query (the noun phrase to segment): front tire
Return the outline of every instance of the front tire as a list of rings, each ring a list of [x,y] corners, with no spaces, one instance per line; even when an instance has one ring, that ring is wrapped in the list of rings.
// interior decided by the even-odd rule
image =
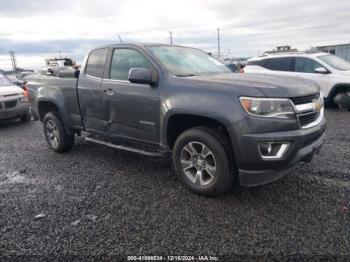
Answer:
[[[226,151],[221,139],[218,139],[218,135],[215,135],[205,129],[197,128],[192,128],[181,134],[176,141],[173,151],[173,164],[177,178],[192,191],[198,194],[208,196],[216,196],[224,193],[230,188],[233,182],[233,174],[231,174],[227,151]]]
[[[22,122],[26,122],[30,121],[32,116],[30,110],[29,110],[24,114],[23,114],[20,118]]]
[[[338,104],[338,109],[341,111],[345,112],[349,110],[348,108],[340,104]]]
[[[339,92],[334,96],[333,101],[338,107],[338,109],[342,111],[346,111],[350,110],[350,95],[346,95],[348,94],[345,92]]]
[[[68,134],[65,129],[61,121],[56,112],[48,112],[44,117],[43,121],[44,133],[47,141],[51,149],[58,153],[65,152],[69,150],[73,147],[74,143],[74,134]]]

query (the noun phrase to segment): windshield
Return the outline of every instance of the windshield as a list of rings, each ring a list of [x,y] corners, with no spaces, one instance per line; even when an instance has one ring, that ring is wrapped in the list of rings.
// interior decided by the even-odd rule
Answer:
[[[151,51],[163,64],[171,74],[181,77],[208,74],[232,73],[225,65],[216,59],[212,57],[206,53],[197,49],[184,47],[170,46],[148,46],[147,49]]]
[[[325,55],[323,56],[319,56],[318,58],[330,66],[336,69],[341,71],[345,71],[350,70],[350,63],[343,59],[334,55]]]
[[[8,79],[7,77],[1,74],[0,75],[0,86],[8,86],[13,84],[8,80]]]

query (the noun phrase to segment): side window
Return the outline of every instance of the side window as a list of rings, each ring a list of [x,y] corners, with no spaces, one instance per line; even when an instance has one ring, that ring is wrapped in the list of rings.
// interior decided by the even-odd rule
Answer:
[[[282,57],[280,58],[271,58],[267,60],[264,66],[265,68],[276,71],[293,71],[292,68],[292,61],[293,59],[289,57]]]
[[[135,50],[129,49],[115,49],[113,53],[112,60],[111,64],[110,79],[121,80],[128,80],[128,76],[130,68],[152,68],[152,66],[145,56],[139,52]]]
[[[300,57],[296,57],[295,60],[295,72],[308,73],[314,73],[314,70],[319,67],[322,67],[319,63],[311,59],[307,58]]]
[[[266,60],[254,60],[256,61],[251,61],[247,62],[247,65],[251,65],[260,66],[264,67],[265,61]]]
[[[95,77],[102,78],[104,69],[107,51],[107,49],[105,48],[103,49],[99,49],[91,51],[90,56],[89,54],[88,60],[86,66],[85,73],[88,75],[94,76]]]

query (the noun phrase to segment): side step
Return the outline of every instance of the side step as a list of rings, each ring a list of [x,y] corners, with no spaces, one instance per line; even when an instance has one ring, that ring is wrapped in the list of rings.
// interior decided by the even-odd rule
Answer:
[[[153,152],[126,146],[122,145],[118,145],[108,142],[94,138],[90,137],[86,137],[85,140],[88,141],[99,144],[103,145],[117,149],[135,153],[147,156],[154,157],[163,157],[165,154],[165,152],[159,152],[155,151]]]

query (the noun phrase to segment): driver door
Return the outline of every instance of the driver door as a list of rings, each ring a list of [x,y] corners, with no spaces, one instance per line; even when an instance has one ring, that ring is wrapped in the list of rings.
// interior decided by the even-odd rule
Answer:
[[[159,89],[148,84],[141,84],[131,83],[128,79],[129,70],[132,68],[148,68],[156,70],[152,64],[146,56],[138,50],[130,48],[115,48],[112,53],[109,76],[110,77],[102,80],[102,105],[108,126],[109,137],[116,138],[121,137],[154,144],[159,143],[159,122],[160,100]]]

